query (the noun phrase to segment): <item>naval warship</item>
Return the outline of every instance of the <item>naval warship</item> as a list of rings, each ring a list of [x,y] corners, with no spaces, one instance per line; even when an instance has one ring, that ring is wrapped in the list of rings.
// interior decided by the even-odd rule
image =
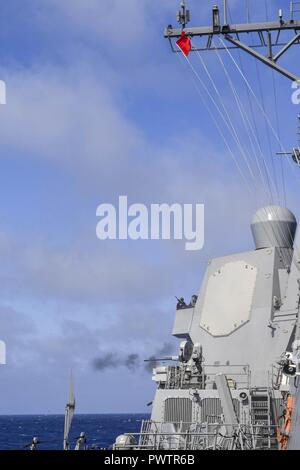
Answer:
[[[268,450],[300,450],[300,228],[293,213],[287,208],[280,205],[270,204],[259,209],[254,215],[251,226],[255,249],[210,260],[198,295],[192,295],[189,304],[182,298],[178,299],[172,335],[179,340],[178,356],[163,357],[153,370],[153,379],[157,385],[150,419],[143,421],[139,433],[126,433],[117,437],[112,450]],[[230,49],[239,49],[300,86],[300,78],[278,64],[278,60],[294,45],[300,44],[300,22],[295,17],[300,11],[300,2],[290,2],[289,20],[283,19],[283,11],[279,10],[277,20],[251,24],[249,13],[247,24],[234,24],[228,20],[228,1],[223,0],[223,23],[219,7],[215,5],[212,10],[212,25],[205,27],[187,27],[191,14],[182,0],[177,18],[181,28],[166,27],[164,34],[174,53],[183,54],[196,77],[202,84],[200,76],[187,57],[193,52],[226,50],[236,66],[255,100],[257,99],[246,77],[231,54]],[[69,398],[66,406],[63,449],[70,450],[69,435],[75,409],[73,382],[71,378]],[[300,145],[286,152],[265,113],[265,109],[257,103],[281,149],[280,155],[291,155],[290,164],[300,166]],[[76,450],[88,450],[85,434],[83,431],[76,441]],[[29,447],[37,450],[38,440],[35,436]],[[267,48],[267,54],[259,53],[257,48]],[[258,39],[250,44],[245,38]],[[218,37],[218,46],[213,40]],[[194,45],[195,38],[201,41]]]
[[[178,300],[172,333],[179,341],[178,356],[167,358],[153,369],[153,379],[157,385],[150,419],[143,421],[140,432],[124,434],[118,437],[112,448],[116,450],[207,450],[300,449],[300,318],[299,314],[300,294],[300,228],[293,213],[284,206],[272,204],[261,208],[255,213],[251,226],[255,246],[254,250],[210,260],[198,295],[193,295],[189,304],[182,298]],[[250,55],[290,80],[300,83],[298,77],[278,64],[278,59],[300,41],[300,23],[295,18],[300,2],[291,2],[289,20],[284,20],[282,9],[275,22],[235,24],[229,23],[227,1],[223,0],[223,23],[220,8],[214,5],[212,12],[212,24],[207,27],[188,28],[190,13],[182,1],[177,17],[180,27],[176,29],[169,25],[164,34],[170,43],[173,52],[181,54],[188,60],[188,55],[193,52],[236,48]],[[298,146],[291,153],[293,165],[299,165],[300,150]],[[258,39],[256,46],[246,44],[248,35],[256,35]],[[257,51],[258,47],[266,47],[267,55]],[[218,47],[214,41],[215,37],[219,38]]]
[[[214,449],[271,449],[300,448],[299,415],[293,424],[293,414],[299,413],[300,403],[295,404],[299,382],[300,370],[300,324],[298,320],[300,283],[300,229],[294,239],[297,225],[295,217],[288,209],[278,206],[268,206],[257,210],[251,225],[256,250],[214,259],[210,261],[198,296],[193,296],[188,306],[182,299],[178,302],[172,334],[180,340],[178,357],[170,358],[172,365],[162,365],[155,368],[153,378],[158,385],[152,407],[151,419],[142,423],[141,433],[118,436],[114,449],[180,449],[191,450]],[[291,424],[299,428],[291,433]]]

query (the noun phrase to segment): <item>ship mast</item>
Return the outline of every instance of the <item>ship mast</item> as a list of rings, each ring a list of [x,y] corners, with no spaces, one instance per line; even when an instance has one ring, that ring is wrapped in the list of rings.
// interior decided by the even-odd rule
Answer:
[[[254,23],[249,22],[242,24],[229,24],[228,19],[228,7],[227,0],[223,0],[223,22],[222,24],[219,6],[215,5],[212,9],[212,24],[209,26],[191,27],[186,27],[190,20],[190,11],[186,9],[186,5],[183,0],[180,5],[181,10],[177,13],[177,20],[181,27],[175,29],[171,24],[164,30],[164,36],[169,40],[173,52],[178,52],[178,49],[174,47],[174,39],[179,38],[184,30],[185,34],[191,38],[199,38],[200,45],[192,48],[195,51],[205,51],[220,50],[228,48],[233,49],[239,49],[245,52],[274,70],[295,82],[300,82],[300,78],[292,72],[284,68],[278,64],[279,59],[294,45],[300,44],[300,21],[295,20],[295,14],[300,12],[297,8],[298,2],[291,2],[289,19],[284,20],[283,15],[283,10],[279,9],[277,21]],[[218,37],[225,40],[225,44],[215,45],[213,41],[214,37]],[[255,39],[254,44],[249,44],[250,33]],[[265,50],[265,54],[257,51],[260,47]]]
[[[164,30],[164,37],[167,38],[174,53],[183,53],[198,80],[202,84],[201,78],[188,59],[189,52],[197,51],[203,65],[202,52],[223,50],[228,51],[234,63],[236,63],[228,49],[240,50],[295,83],[297,89],[300,84],[300,72],[297,74],[279,64],[281,58],[285,56],[292,46],[300,45],[300,21],[296,19],[296,14],[300,12],[300,1],[290,1],[289,18],[285,17],[282,8],[278,12],[278,17],[275,21],[255,22],[250,22],[249,3],[247,1],[247,22],[235,24],[229,21],[228,0],[222,0],[223,13],[218,5],[214,5],[212,9],[212,20],[209,26],[188,27],[191,16],[185,2],[181,2],[181,10],[177,16],[180,27],[175,29],[171,24]],[[284,433],[290,428],[292,412],[293,412],[293,433],[294,438],[290,441],[290,436],[284,434],[284,448],[299,448],[298,438],[299,434],[300,410],[300,395],[298,391],[300,371],[300,229],[299,226],[293,248],[293,257],[288,273],[288,278],[286,292],[281,305],[278,306],[278,319],[280,316],[285,320],[295,314],[294,344],[288,346],[285,366],[291,368],[289,372],[294,379],[287,395],[285,427]],[[223,408],[227,415],[227,422],[234,421],[235,414],[224,378],[218,377],[216,382]],[[268,119],[268,123],[281,146],[280,155],[291,155],[294,162],[300,166],[300,141],[298,148],[293,148],[292,152],[284,151],[279,138]],[[245,74],[241,73],[245,82],[251,90]],[[300,115],[298,115],[299,129],[300,136]],[[259,107],[265,116],[264,107]],[[279,436],[281,440],[281,431],[278,426]],[[215,104],[208,91],[208,95]],[[223,107],[225,113],[227,108]]]

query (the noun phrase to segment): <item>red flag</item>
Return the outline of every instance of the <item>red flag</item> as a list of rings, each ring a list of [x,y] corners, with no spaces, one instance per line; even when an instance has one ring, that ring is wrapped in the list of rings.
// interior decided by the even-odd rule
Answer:
[[[191,43],[190,38],[186,35],[184,31],[182,31],[181,35],[177,42],[176,43],[186,57],[188,56],[191,50]]]

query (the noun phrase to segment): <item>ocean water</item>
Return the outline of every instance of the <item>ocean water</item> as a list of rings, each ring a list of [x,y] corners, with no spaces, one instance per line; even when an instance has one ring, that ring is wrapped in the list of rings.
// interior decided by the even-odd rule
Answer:
[[[30,444],[34,436],[38,437],[40,443],[38,448],[41,450],[62,450],[63,441],[64,415],[36,415],[34,416],[0,416],[0,450],[26,450],[26,445]],[[73,421],[69,440],[72,448],[75,446],[76,439],[83,430],[86,435],[88,447],[93,445],[102,448],[109,448],[114,442],[116,437],[125,432],[139,432],[141,425],[142,419],[149,419],[149,415],[137,414],[103,414],[99,415],[75,415]]]

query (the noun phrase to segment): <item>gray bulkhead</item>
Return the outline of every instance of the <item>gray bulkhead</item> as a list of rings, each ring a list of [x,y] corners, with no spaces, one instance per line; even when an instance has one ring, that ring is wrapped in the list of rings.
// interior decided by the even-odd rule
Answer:
[[[223,365],[249,365],[251,373],[251,387],[266,387],[270,385],[269,378],[274,363],[286,350],[289,344],[295,321],[295,316],[281,316],[276,303],[281,301],[284,297],[287,284],[287,271],[283,261],[283,255],[290,255],[290,250],[284,249],[285,253],[277,248],[269,248],[211,260],[209,264],[195,308],[177,311],[173,334],[179,337],[189,337],[193,343],[201,343],[205,364],[210,365],[220,365],[220,373]],[[183,318],[186,312],[187,318]]]
[[[157,380],[158,386],[153,404],[151,420],[160,422],[179,421],[204,422],[208,415],[221,415],[222,411],[215,378],[217,374],[224,374],[229,382],[233,401],[240,423],[249,423],[251,419],[251,405],[247,400],[241,401],[241,391],[253,394],[255,390],[264,390],[265,396],[272,390],[272,400],[276,403],[282,403],[282,392],[288,391],[288,381],[283,379],[282,384],[274,384],[278,376],[279,362],[287,351],[292,351],[298,309],[287,308],[287,293],[296,307],[299,288],[295,287],[296,283],[290,279],[290,273],[295,271],[293,253],[293,244],[296,227],[296,221],[292,213],[285,209],[277,206],[270,206],[258,210],[251,225],[256,247],[254,251],[245,252],[214,259],[209,262],[198,297],[196,305],[177,309],[172,334],[182,340],[187,340],[201,347],[204,382],[199,385],[191,383],[188,385],[168,386],[167,376],[169,367],[162,367],[161,374],[162,381]],[[279,404],[275,413],[278,417],[281,412]]]

